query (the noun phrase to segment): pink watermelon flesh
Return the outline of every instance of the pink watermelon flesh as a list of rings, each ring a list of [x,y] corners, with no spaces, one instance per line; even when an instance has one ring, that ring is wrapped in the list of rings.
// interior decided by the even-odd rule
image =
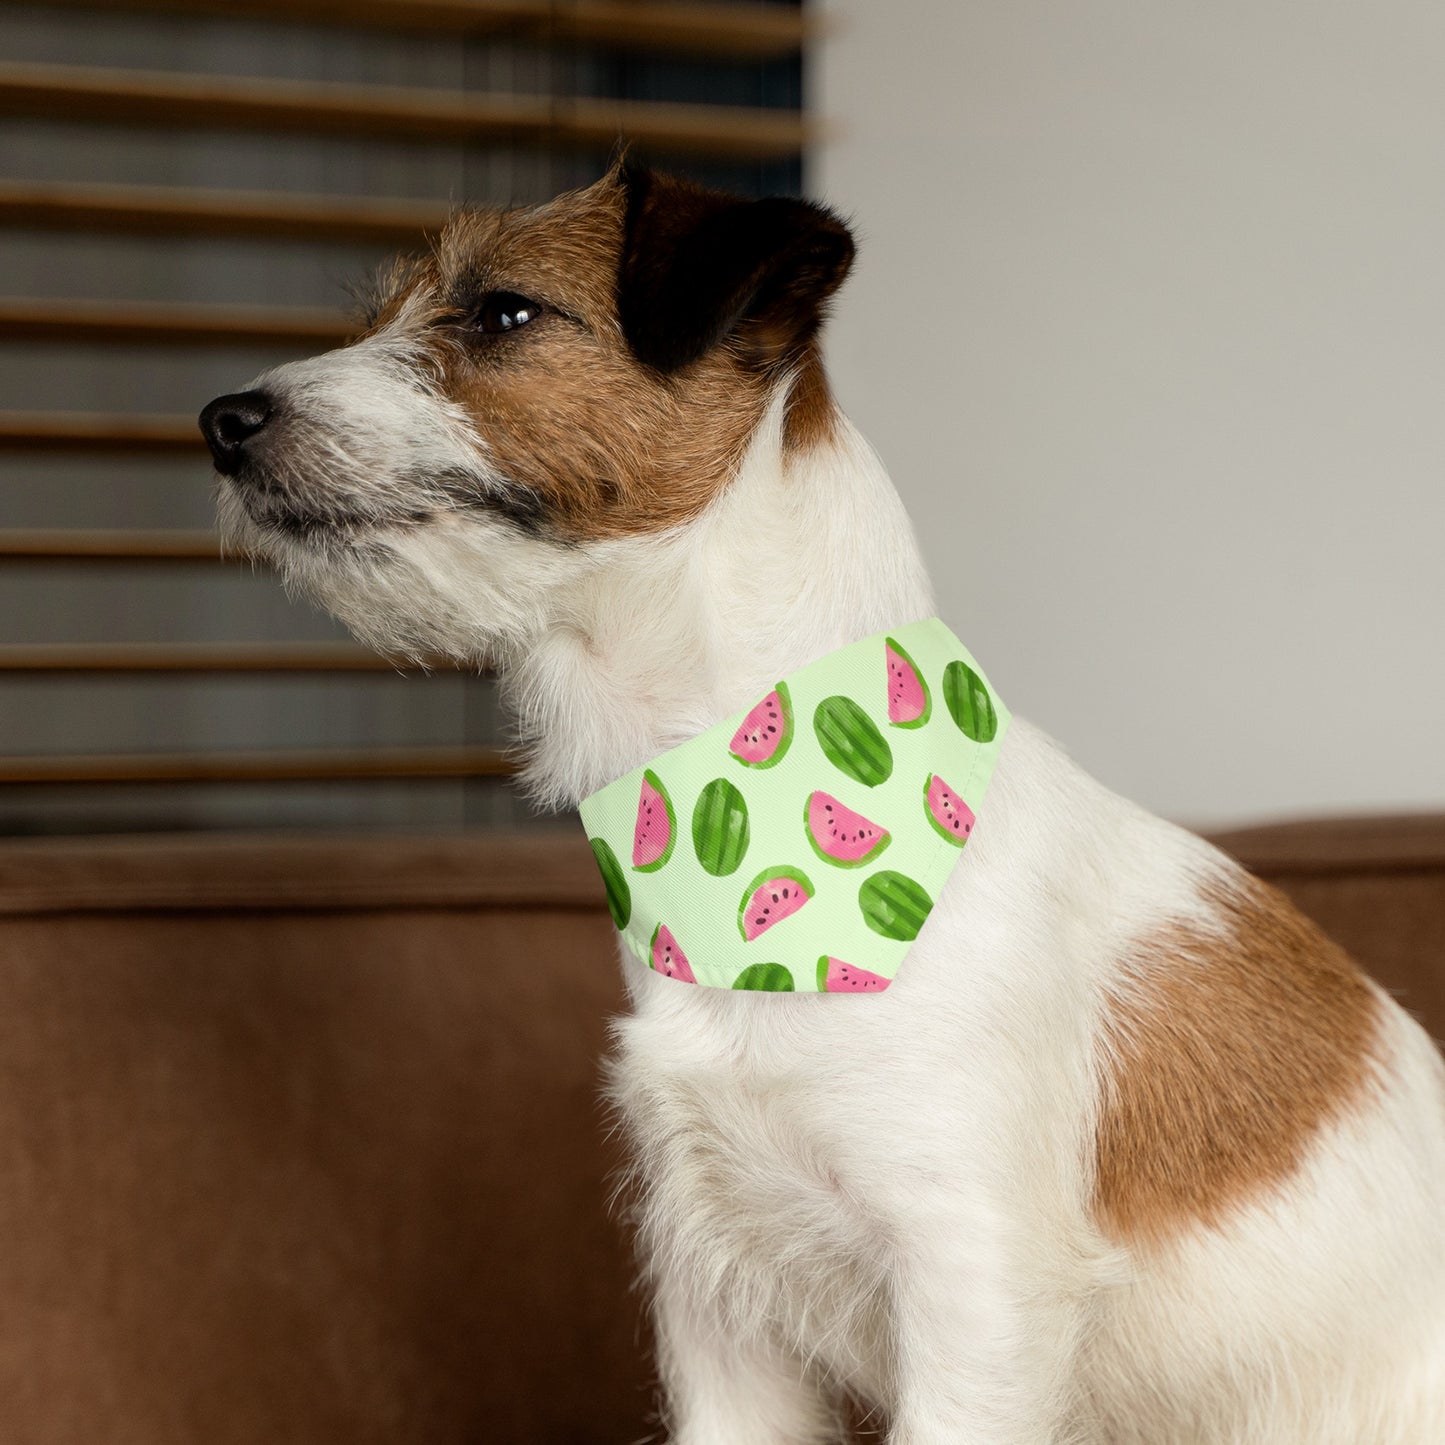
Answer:
[[[666,802],[656,788],[644,778],[640,791],[632,858],[633,867],[644,868],[653,865],[666,853],[671,841],[671,823]]]
[[[886,657],[889,692],[889,719],[892,724],[914,723],[924,714],[927,701],[921,680],[912,665],[891,646],[886,646]]]
[[[828,857],[847,863],[859,862],[878,850],[891,837],[886,830],[845,806],[837,799],[822,791],[815,791],[809,799],[807,821],[812,838],[819,851]]]
[[[783,876],[766,881],[753,893],[744,912],[743,930],[745,939],[751,941],[773,926],[800,910],[810,897],[796,880]]]
[[[730,744],[730,752],[745,763],[754,764],[765,762],[771,758],[784,737],[784,708],[779,692],[775,689],[759,702],[746,716]]]
[[[975,815],[969,806],[939,776],[933,775],[927,793],[927,805],[936,824],[961,845],[967,840],[975,821]]]
[[[654,935],[652,946],[652,966],[654,970],[667,976],[688,983],[697,983],[690,964],[666,925],[659,925]]]
[[[879,991],[888,987],[890,980],[867,970],[859,968],[829,956],[826,961],[827,967],[824,983],[826,992],[846,992]]]

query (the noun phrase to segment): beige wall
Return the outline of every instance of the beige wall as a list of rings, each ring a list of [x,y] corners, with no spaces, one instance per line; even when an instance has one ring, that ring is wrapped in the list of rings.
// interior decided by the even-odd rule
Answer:
[[[811,187],[854,217],[863,251],[832,328],[830,355],[841,400],[879,448],[912,510],[938,581],[941,605],[1019,710],[1045,726],[1107,783],[1174,817],[1203,823],[1317,811],[1445,807],[1445,6],[1402,3],[1066,0],[826,0],[837,29],[812,77],[812,99],[843,131],[810,171]]]

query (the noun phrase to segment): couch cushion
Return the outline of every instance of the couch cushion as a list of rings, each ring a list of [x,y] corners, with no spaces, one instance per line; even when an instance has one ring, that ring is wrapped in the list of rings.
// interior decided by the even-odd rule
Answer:
[[[0,850],[0,1238],[0,1435],[30,1445],[254,1445],[258,1442],[636,1441],[652,1401],[627,1250],[604,1205],[613,1156],[597,1099],[606,1020],[622,993],[609,922],[594,896],[591,859],[532,840],[498,842],[203,840],[8,845]]]

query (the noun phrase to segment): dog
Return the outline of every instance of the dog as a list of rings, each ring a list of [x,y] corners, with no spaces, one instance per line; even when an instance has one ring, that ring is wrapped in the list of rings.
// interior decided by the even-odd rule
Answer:
[[[892,987],[874,998],[757,996],[684,986],[623,957],[632,1012],[617,1022],[609,1088],[633,1147],[640,1249],[653,1306],[667,1425],[674,1445],[816,1445],[839,1438],[849,1401],[872,1407],[894,1445],[1421,1445],[1445,1438],[1445,1072],[1424,1031],[1288,904],[1204,842],[1107,792],[1035,728],[1015,719],[1003,742],[987,808]],[[700,188],[621,158],[597,184],[531,209],[459,211],[429,254],[388,273],[358,341],[278,369],[206,407],[200,421],[216,463],[222,530],[388,655],[495,665],[526,750],[525,781],[545,804],[569,805],[748,706],[794,670],[851,642],[934,614],[929,582],[908,520],[878,458],[834,405],[820,358],[819,328],[855,254],[848,226],[825,207],[790,199],[745,200]]]

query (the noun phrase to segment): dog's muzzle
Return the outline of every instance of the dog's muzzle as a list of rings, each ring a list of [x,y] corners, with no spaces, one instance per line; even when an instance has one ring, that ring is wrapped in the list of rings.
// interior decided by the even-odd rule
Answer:
[[[216,470],[229,478],[238,474],[247,461],[246,449],[249,442],[265,429],[273,414],[274,408],[272,398],[263,391],[249,391],[241,393],[224,395],[210,402],[200,413],[199,425],[213,458]]]

